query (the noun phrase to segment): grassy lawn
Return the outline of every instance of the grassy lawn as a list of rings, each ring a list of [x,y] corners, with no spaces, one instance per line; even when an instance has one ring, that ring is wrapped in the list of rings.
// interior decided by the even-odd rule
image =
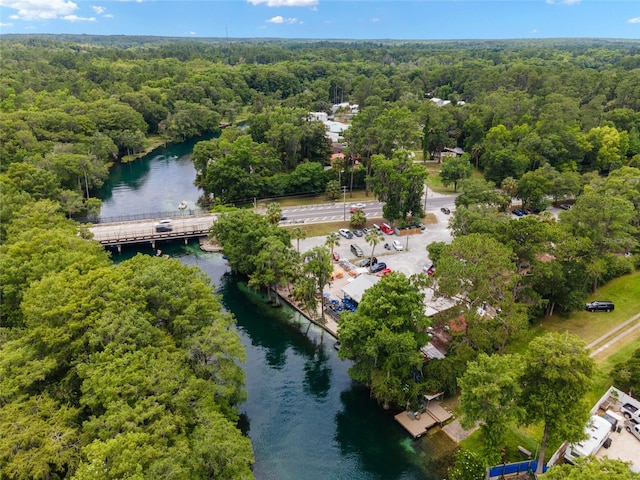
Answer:
[[[517,449],[518,446],[522,446],[535,455],[539,447],[539,442],[534,438],[541,438],[542,434],[541,429],[539,434],[532,429],[518,428],[514,425],[507,429],[505,440],[508,462],[515,462],[527,460]],[[482,434],[479,429],[470,436],[461,442],[461,446],[466,449],[476,452],[482,452],[484,447]],[[559,445],[553,448],[552,452],[558,448]]]
[[[507,348],[508,352],[523,352],[529,342],[534,338],[547,332],[568,332],[582,338],[586,343],[590,343],[608,331],[627,320],[634,315],[640,312],[640,270],[615,279],[598,289],[597,293],[589,296],[588,301],[597,300],[612,300],[615,304],[615,310],[611,312],[588,312],[584,310],[573,312],[566,316],[558,314],[542,319],[530,328],[526,335],[510,344]],[[632,335],[627,339],[621,340],[620,344],[616,344],[615,349],[629,340],[637,340],[638,335]],[[605,355],[600,357],[605,358],[607,353],[603,352]],[[612,354],[612,350],[607,352]]]

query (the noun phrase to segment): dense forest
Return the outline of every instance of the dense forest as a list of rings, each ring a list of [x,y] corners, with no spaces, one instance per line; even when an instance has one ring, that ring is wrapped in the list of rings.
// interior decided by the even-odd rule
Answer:
[[[178,142],[222,129],[218,139],[198,143],[193,153],[199,182],[215,204],[240,203],[256,197],[363,187],[387,202],[385,217],[397,223],[421,214],[420,197],[426,173],[420,164],[458,146],[466,152],[459,160],[443,160],[442,178],[461,192],[451,224],[455,239],[451,245],[432,244],[428,256],[439,264],[433,279],[387,278],[380,289],[395,294],[386,320],[365,303],[360,312],[344,318],[345,356],[365,365],[354,376],[370,384],[381,403],[403,405],[425,389],[455,393],[469,363],[479,370],[504,369],[481,355],[501,353],[538,316],[579,308],[590,290],[636,268],[640,209],[640,42],[634,41],[328,42],[188,40],[135,37],[49,36],[1,36],[0,41],[0,185],[3,200],[0,209],[0,478],[122,478],[136,472],[135,478],[251,478],[252,446],[236,427],[236,405],[243,400],[242,350],[232,324],[202,273],[169,260],[140,257],[116,265],[71,217],[99,212],[100,202],[92,196],[108,175],[109,167],[154,144]],[[297,280],[293,295],[310,304],[329,279],[330,254],[323,246],[301,255],[290,247],[291,238],[303,238],[303,232],[286,232],[256,214],[237,210],[213,228],[228,251],[233,267],[259,289]],[[406,393],[406,362],[385,354],[390,342],[414,358],[425,331],[407,332],[425,326],[419,289],[433,286],[441,296],[465,295],[469,303],[460,310],[469,327],[454,340],[454,352],[442,362],[416,363],[411,375],[417,383]],[[332,105],[346,102],[359,106],[356,116],[336,112],[351,125],[344,135],[345,161],[330,161],[331,147],[321,123],[308,121],[308,111],[333,113]],[[511,221],[504,213],[515,198],[532,211],[544,209],[551,201],[573,204],[557,222],[544,214]],[[503,314],[488,318],[476,314],[486,300]],[[359,345],[363,322],[371,329],[376,345]],[[379,349],[380,358],[371,362],[371,349]],[[468,178],[475,168],[484,178]],[[381,331],[372,321],[388,322]]]

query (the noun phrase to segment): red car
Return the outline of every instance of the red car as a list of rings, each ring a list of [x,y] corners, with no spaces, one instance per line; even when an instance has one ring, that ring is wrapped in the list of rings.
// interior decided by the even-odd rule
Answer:
[[[380,228],[385,234],[392,235],[394,232],[393,228],[391,228],[389,224],[383,223],[380,227]]]
[[[386,276],[392,272],[392,269],[387,267],[387,268],[384,269],[376,274],[378,277],[382,277]]]

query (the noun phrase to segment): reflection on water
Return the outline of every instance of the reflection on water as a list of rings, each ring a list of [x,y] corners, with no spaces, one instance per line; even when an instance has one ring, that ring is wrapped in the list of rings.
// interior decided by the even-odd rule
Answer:
[[[114,217],[135,214],[174,211],[183,200],[187,200],[187,208],[194,209],[197,201],[203,191],[194,185],[196,171],[191,160],[191,155],[196,142],[213,138],[215,135],[208,135],[184,143],[156,149],[143,157],[132,162],[115,164],[110,170],[109,176],[97,196],[102,200],[101,217]]]
[[[240,427],[251,437],[256,459],[253,472],[259,480],[310,480],[325,479],[366,480],[439,480],[445,477],[438,468],[440,456],[450,450],[452,444],[441,436],[413,441],[394,420],[392,412],[385,412],[369,396],[368,390],[348,377],[347,370],[350,364],[339,359],[333,346],[335,339],[287,307],[275,308],[266,303],[260,294],[248,288],[230,273],[226,262],[221,255],[200,252],[195,242],[186,246],[167,242],[162,248],[164,252],[186,264],[198,266],[211,277],[225,307],[235,315],[239,334],[246,349],[247,358],[244,364],[248,401],[240,406]],[[123,253],[131,257],[133,250]]]

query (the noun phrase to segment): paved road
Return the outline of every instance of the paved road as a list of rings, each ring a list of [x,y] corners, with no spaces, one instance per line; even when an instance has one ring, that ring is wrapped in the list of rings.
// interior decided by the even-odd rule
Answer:
[[[384,203],[376,201],[364,201],[356,202],[347,200],[347,202],[339,202],[295,207],[283,208],[282,213],[286,218],[280,225],[286,225],[298,223],[314,223],[329,222],[349,220],[351,215],[351,206],[357,203],[361,203],[365,206],[363,210],[368,218],[383,218],[382,210]],[[426,212],[439,211],[441,207],[454,208],[455,195],[444,195],[435,193],[430,191],[426,207]]]

